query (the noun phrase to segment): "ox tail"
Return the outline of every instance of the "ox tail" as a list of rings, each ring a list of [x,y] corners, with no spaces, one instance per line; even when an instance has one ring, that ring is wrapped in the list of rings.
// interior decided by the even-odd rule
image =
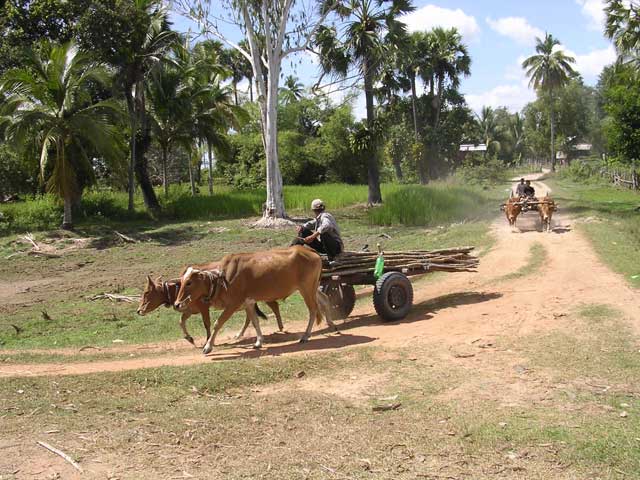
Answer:
[[[324,317],[329,325],[333,323],[331,303],[327,295],[319,290],[317,290],[317,297],[318,310],[316,318],[316,324],[320,324],[323,317]]]
[[[254,305],[255,311],[255,313],[261,318],[266,320],[267,318],[267,317],[264,312],[260,309],[257,303]]]

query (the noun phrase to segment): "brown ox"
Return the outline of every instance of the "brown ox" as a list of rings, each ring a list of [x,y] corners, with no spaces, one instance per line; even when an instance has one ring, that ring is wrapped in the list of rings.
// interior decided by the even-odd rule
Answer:
[[[522,205],[518,203],[521,201],[518,197],[510,197],[505,205],[505,214],[510,226],[515,228],[517,217],[521,213],[522,209]]]
[[[552,198],[547,195],[541,199],[538,205],[538,211],[540,216],[541,224],[542,231],[551,232],[551,221],[553,212],[557,210],[557,206]]]
[[[319,287],[322,264],[320,256],[313,251],[300,245],[287,248],[254,253],[231,254],[224,257],[218,270],[209,271],[189,268],[182,277],[182,284],[174,305],[180,311],[186,311],[192,302],[203,301],[223,305],[224,310],[214,325],[214,329],[202,351],[206,354],[211,351],[219,331],[232,314],[244,304],[257,333],[256,348],[261,348],[263,339],[258,320],[252,308],[256,301],[275,301],[284,299],[299,290],[309,311],[309,322],[300,342],[308,342],[315,319],[318,323],[322,320],[321,309],[328,324],[335,329],[330,317],[330,305],[326,296],[319,291]]]
[[[147,282],[140,301],[137,313],[142,316],[152,312],[161,306],[169,307],[174,305],[181,283],[181,278],[162,282],[160,276],[155,282],[147,275]],[[195,346],[194,340],[186,329],[186,321],[192,315],[199,313],[202,317],[203,322],[207,335],[207,339],[210,335],[210,315],[209,311],[210,305],[202,301],[198,301],[192,303],[188,309],[182,313],[180,324],[185,339]],[[278,326],[280,332],[284,331],[278,302],[267,302],[267,304],[275,314]],[[248,314],[243,327],[236,336],[236,338],[241,338],[245,332],[250,320],[250,316]],[[255,308],[255,313],[266,320],[266,315],[260,310],[256,303]],[[212,265],[216,268],[217,264],[210,264]]]

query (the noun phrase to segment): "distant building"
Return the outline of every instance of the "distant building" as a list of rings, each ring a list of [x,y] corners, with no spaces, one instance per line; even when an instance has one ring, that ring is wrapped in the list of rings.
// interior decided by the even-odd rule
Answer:
[[[487,147],[486,144],[477,144],[479,145],[471,144],[463,144],[461,145],[460,146],[459,151],[464,152],[483,152],[487,151]]]
[[[592,144],[586,143],[579,143],[572,146],[568,152],[561,151],[557,151],[556,155],[556,159],[561,161],[561,163],[569,162],[576,158],[587,156],[591,153],[592,148]]]

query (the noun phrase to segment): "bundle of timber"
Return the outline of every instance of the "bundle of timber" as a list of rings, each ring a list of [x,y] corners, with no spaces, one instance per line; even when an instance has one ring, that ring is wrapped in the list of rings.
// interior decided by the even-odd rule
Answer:
[[[476,271],[478,264],[478,258],[469,254],[475,247],[462,247],[427,251],[416,251],[384,252],[384,271],[398,271],[406,273],[430,272],[434,271],[461,272]],[[326,258],[323,258],[323,265],[322,278],[338,275],[342,276],[373,273],[378,254],[373,252],[344,252],[329,264]]]

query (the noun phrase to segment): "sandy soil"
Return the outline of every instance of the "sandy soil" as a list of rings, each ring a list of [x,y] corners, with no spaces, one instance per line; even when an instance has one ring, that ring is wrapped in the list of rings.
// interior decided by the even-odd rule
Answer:
[[[482,258],[478,273],[447,274],[441,281],[419,285],[415,289],[415,305],[410,315],[401,322],[381,324],[370,302],[358,307],[341,327],[339,333],[329,333],[323,328],[316,332],[308,344],[301,345],[296,341],[304,326],[303,322],[287,323],[288,334],[269,333],[274,329],[270,321],[267,327],[266,346],[259,351],[251,349],[251,338],[235,343],[230,336],[223,338],[212,354],[206,357],[182,341],[169,344],[144,345],[149,352],[170,349],[177,353],[154,358],[130,359],[84,363],[18,364],[0,366],[0,377],[85,374],[106,371],[119,371],[162,366],[199,364],[233,358],[288,355],[363,345],[400,346],[436,341],[456,347],[500,335],[519,335],[545,329],[566,327],[566,313],[581,303],[606,303],[615,305],[626,314],[635,330],[640,331],[640,309],[639,294],[627,286],[623,278],[609,270],[596,256],[587,239],[573,228],[572,220],[560,212],[553,219],[553,233],[540,233],[540,222],[536,212],[529,212],[519,217],[516,229],[511,229],[503,217],[497,218],[491,228],[498,241],[488,254]],[[548,258],[540,270],[530,275],[508,281],[502,278],[526,264],[531,246],[535,243],[543,245]],[[141,346],[123,346],[108,350],[139,353]],[[540,181],[534,181],[535,190],[543,194],[552,189]]]

